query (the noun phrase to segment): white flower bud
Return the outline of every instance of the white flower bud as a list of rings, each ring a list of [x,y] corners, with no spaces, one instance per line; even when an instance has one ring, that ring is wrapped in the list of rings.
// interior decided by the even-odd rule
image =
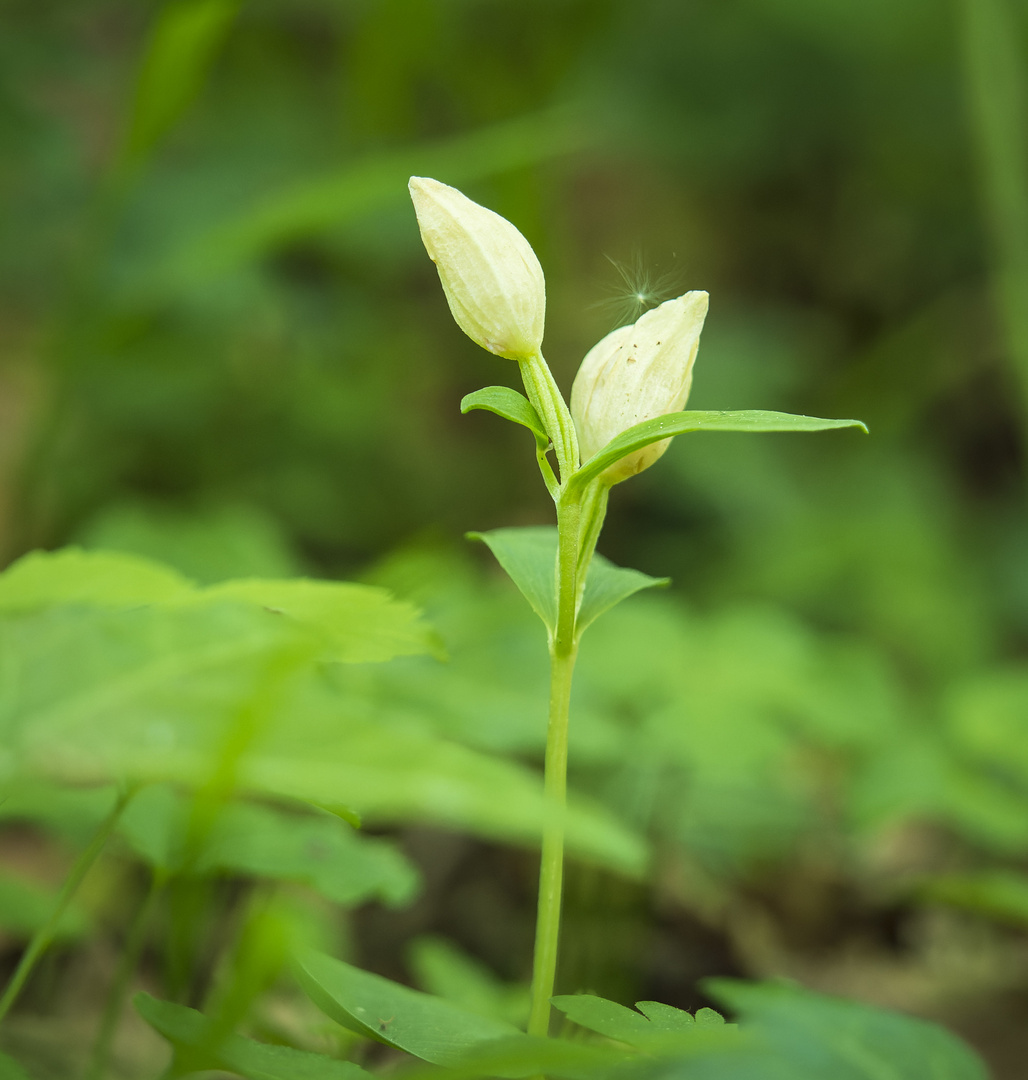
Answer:
[[[529,243],[513,225],[498,214],[470,200],[458,190],[429,178],[411,177],[409,187],[425,248],[435,264],[453,317],[462,330],[478,344],[496,355],[519,360],[539,353],[543,335],[545,308],[545,284],[541,266]]]
[[[620,433],[637,424],[683,408],[691,386],[693,366],[708,305],[708,293],[694,290],[644,313],[634,325],[612,331],[586,354],[572,387],[571,411],[577,430],[582,460],[586,462]],[[611,465],[601,476],[606,483],[616,483],[644,470],[665,452],[670,438],[640,449]]]

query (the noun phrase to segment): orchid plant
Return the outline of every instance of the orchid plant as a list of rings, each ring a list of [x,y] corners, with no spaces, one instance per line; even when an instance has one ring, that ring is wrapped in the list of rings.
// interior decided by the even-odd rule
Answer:
[[[595,554],[611,488],[654,464],[675,436],[698,431],[763,432],[866,428],[861,422],[761,411],[684,411],[708,304],[707,292],[692,290],[645,313],[634,324],[611,331],[586,354],[574,381],[569,409],[542,354],[545,313],[545,279],[540,263],[527,240],[509,221],[437,180],[413,176],[409,186],[424,244],[437,269],[454,320],[471,339],[492,354],[517,362],[527,397],[507,386],[491,386],[464,397],[461,410],[486,409],[529,429],[535,438],[537,464],[556,508],[556,529],[502,529],[480,535],[547,626],[551,674],[544,785],[550,811],[543,831],[529,1034],[547,1035],[557,964],[562,887],[569,713],[573,670],[582,633],[595,618],[632,593],[667,581],[616,567]]]

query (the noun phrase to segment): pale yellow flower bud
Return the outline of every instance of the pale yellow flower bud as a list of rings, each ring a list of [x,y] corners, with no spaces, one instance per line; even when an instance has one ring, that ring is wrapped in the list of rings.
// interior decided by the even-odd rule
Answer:
[[[529,243],[513,225],[498,214],[470,200],[458,190],[429,178],[411,177],[409,186],[423,242],[437,269],[453,317],[462,330],[480,346],[499,356],[520,360],[540,353],[545,316],[545,284],[541,266]]]
[[[683,408],[689,393],[700,336],[708,306],[708,293],[694,290],[645,313],[634,325],[612,331],[586,354],[572,387],[571,411],[577,430],[582,460],[587,461],[620,433],[637,424]],[[665,452],[669,439],[649,445],[619,460],[601,475],[605,483],[617,483],[647,468]]]

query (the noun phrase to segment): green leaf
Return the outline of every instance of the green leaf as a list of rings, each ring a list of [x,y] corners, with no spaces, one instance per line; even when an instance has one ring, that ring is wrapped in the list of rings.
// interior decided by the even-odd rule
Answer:
[[[636,1001],[636,1006],[652,1023],[656,1027],[666,1031],[675,1032],[691,1030],[696,1022],[688,1012],[660,1002],[652,1001]],[[724,1023],[723,1018],[714,1012],[720,1022]],[[709,1013],[714,1011],[705,1009],[698,1012]]]
[[[193,583],[169,567],[142,557],[119,552],[89,551],[68,547],[55,552],[34,551],[20,558],[0,574],[0,612],[28,611],[63,604],[85,604],[112,607],[129,607],[144,604],[165,603],[188,598],[194,591]]]
[[[301,625],[255,605],[224,602],[165,607],[148,606],[119,610],[75,606],[0,618],[0,746],[13,773],[75,784],[171,781],[189,786],[208,785],[219,769],[227,769],[238,792],[328,805],[346,802],[378,824],[425,820],[489,837],[536,846],[548,812],[539,775],[532,770],[444,740],[409,715],[385,723],[367,689],[365,668],[349,665],[295,669],[296,656],[313,655],[319,645]],[[644,871],[648,855],[645,843],[611,813],[573,796],[566,821],[569,851],[635,877]]]
[[[241,0],[171,0],[162,8],[152,32],[139,76],[125,151],[126,160],[136,160],[146,155],[177,121],[199,92],[219,46],[227,35],[236,14],[241,5]]]
[[[652,1024],[643,1014],[601,997],[588,994],[556,995],[551,1000],[553,1005],[579,1026],[613,1039],[633,1045],[643,1042],[652,1034]]]
[[[716,978],[705,983],[710,992],[740,1015],[740,1030],[755,1037],[752,1050],[743,1050],[736,1061],[726,1057],[724,1071],[704,1072],[704,1077],[730,1080],[987,1080],[987,1071],[977,1055],[959,1039],[936,1024],[865,1005],[821,995],[791,985],[770,983],[752,984]]]
[[[430,652],[441,655],[442,647],[437,635],[421,620],[420,613],[413,605],[395,599],[385,589],[364,585],[302,579],[282,580],[247,579],[224,582],[198,592],[198,602],[215,602],[226,599],[250,602],[274,613],[284,615],[322,635],[325,643],[324,659],[357,663],[385,661],[397,656]]]
[[[255,1080],[366,1080],[371,1076],[355,1064],[284,1046],[263,1044],[234,1034],[218,1032],[211,1019],[192,1009],[155,998],[145,993],[138,993],[133,1000],[138,1013],[175,1048],[175,1061],[170,1075],[209,1070],[224,1070]]]
[[[307,884],[334,902],[348,906],[375,899],[397,906],[411,901],[419,886],[419,874],[392,844],[380,839],[362,837],[336,817],[287,812],[267,806],[236,802],[221,807],[188,870],[195,874],[227,873]],[[119,830],[137,852],[154,865],[170,871],[181,870],[189,813],[189,802],[168,785],[154,785],[141,791],[131,802],[119,823]]]
[[[486,544],[506,572],[551,633],[555,631],[557,614],[556,557],[558,540],[556,527],[501,528],[484,533],[470,532],[465,535],[467,539],[480,541]]]
[[[579,635],[600,616],[625,599],[644,589],[668,586],[670,578],[655,578],[635,569],[618,567],[599,554],[594,554],[589,569],[584,592],[576,621],[576,631]]]
[[[406,987],[321,953],[310,951],[297,958],[297,975],[306,993],[321,1010],[342,1025],[368,1038],[387,1044],[438,1065],[456,1065],[468,1049],[499,1038],[525,1037],[511,1024],[463,1009],[451,1003]]]
[[[551,634],[555,631],[557,613],[556,566],[558,535],[555,526],[504,528],[484,533],[468,533],[466,537],[484,542],[542,620]],[[601,615],[621,601],[643,589],[666,585],[670,579],[657,579],[635,570],[618,567],[597,553],[590,565],[576,624],[579,635]]]
[[[461,414],[477,409],[486,410],[529,429],[535,437],[539,448],[543,449],[549,445],[549,439],[536,410],[529,400],[519,392],[507,386],[490,386],[465,396],[460,403]]]
[[[303,579],[244,579],[227,581],[202,589],[164,565],[132,554],[67,548],[54,552],[33,552],[21,558],[0,575],[0,611],[28,611],[71,603],[121,609],[141,605],[210,605],[230,600],[248,604],[279,618],[283,616],[323,638],[323,659],[356,663],[384,661],[400,655],[443,652],[437,635],[423,621],[416,607],[392,597],[385,589],[367,585]]]
[[[603,998],[587,994],[557,996],[551,999],[554,1005],[576,1024],[604,1036],[652,1053],[671,1053],[696,1050],[711,1044],[697,1041],[697,1031],[717,1028],[734,1030],[734,1025],[725,1025],[723,1018],[711,1009],[700,1009],[695,1019],[685,1012],[657,1002],[641,1002],[637,1004],[639,1012]]]
[[[810,432],[853,427],[868,431],[862,421],[825,419],[785,413],[751,410],[736,411],[688,411],[668,414],[633,426],[616,437],[572,475],[571,483],[581,485],[598,476],[621,458],[654,443],[673,436],[698,431],[758,432]]]

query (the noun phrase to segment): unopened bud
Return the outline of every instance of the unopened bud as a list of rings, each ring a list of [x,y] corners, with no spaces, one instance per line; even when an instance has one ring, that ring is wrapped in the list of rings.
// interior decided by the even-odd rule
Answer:
[[[668,301],[642,315],[634,325],[612,331],[586,354],[572,387],[571,412],[577,429],[582,461],[587,461],[620,433],[637,424],[683,408],[691,386],[693,366],[708,305],[708,293],[697,290]],[[665,452],[670,438],[640,449],[614,463],[601,476],[607,484],[617,483],[645,469]]]
[[[498,214],[470,200],[458,190],[429,178],[411,177],[409,186],[423,242],[437,269],[453,317],[462,330],[480,346],[499,356],[520,360],[539,353],[543,335],[545,308],[545,284],[541,266],[529,243],[513,225]]]

